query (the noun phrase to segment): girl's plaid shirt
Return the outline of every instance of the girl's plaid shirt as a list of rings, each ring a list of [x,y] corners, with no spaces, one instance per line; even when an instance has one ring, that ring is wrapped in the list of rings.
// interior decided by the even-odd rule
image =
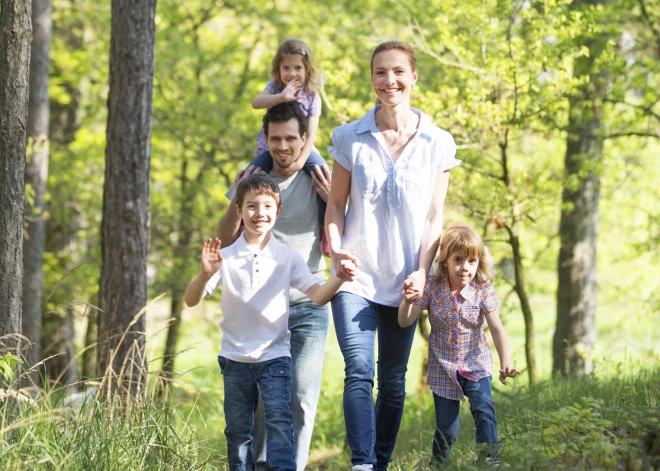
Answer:
[[[490,283],[479,284],[473,280],[469,285],[465,286],[457,296],[452,295],[448,281],[438,283],[434,276],[428,276],[423,295],[415,301],[415,305],[423,310],[428,310],[431,329],[429,340],[429,364],[428,383],[432,391],[439,396],[452,400],[463,400],[464,394],[456,378],[457,372],[469,380],[475,381],[491,375],[493,361],[489,344],[483,331],[484,318],[486,314],[498,309],[499,305],[495,290]]]

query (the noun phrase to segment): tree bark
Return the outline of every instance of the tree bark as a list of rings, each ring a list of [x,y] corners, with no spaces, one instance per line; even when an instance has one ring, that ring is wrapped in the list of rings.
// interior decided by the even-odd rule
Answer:
[[[0,347],[14,348],[18,345],[17,338],[6,336],[21,334],[22,311],[21,307],[23,268],[24,181],[26,149],[27,121],[29,94],[29,75],[31,28],[31,5],[29,0],[0,0],[0,242],[0,325]]]
[[[134,395],[141,392],[140,387],[145,379],[144,334],[146,324],[144,315],[135,318],[147,302],[147,281],[146,276],[148,244],[149,215],[150,141],[151,134],[155,27],[154,21],[156,4],[155,0],[112,0],[112,22],[105,181],[104,186],[102,234],[102,264],[99,295],[100,311],[98,315],[98,363],[100,375],[105,375],[113,384],[117,380]]]
[[[43,279],[43,260],[46,232],[44,196],[46,192],[48,174],[49,124],[49,72],[51,33],[52,25],[50,0],[32,0],[32,16],[33,34],[30,64],[30,84],[28,114],[28,135],[31,140],[30,156],[25,168],[25,183],[34,191],[32,205],[26,204],[27,220],[27,236],[24,241],[23,250],[24,275],[23,279],[22,326],[23,335],[29,340],[30,346],[27,355],[28,365],[33,365],[40,361],[40,339],[42,323]],[[30,379],[34,383],[39,385],[39,371],[34,369]]]
[[[558,258],[557,317],[553,345],[553,375],[579,376],[593,372],[591,355],[596,338],[595,314],[596,306],[596,260],[598,225],[598,207],[600,196],[600,169],[603,155],[602,120],[602,109],[598,101],[604,94],[606,89],[605,76],[593,68],[604,48],[608,38],[602,36],[584,42],[590,49],[589,56],[577,58],[574,63],[574,77],[589,76],[588,83],[579,86],[569,102],[570,107],[565,158],[564,183],[560,227],[560,248]],[[575,7],[605,3],[592,0],[576,2]]]

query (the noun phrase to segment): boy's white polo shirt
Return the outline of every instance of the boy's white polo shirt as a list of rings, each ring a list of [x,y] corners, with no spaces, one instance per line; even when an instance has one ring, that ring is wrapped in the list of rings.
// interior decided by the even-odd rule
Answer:
[[[253,363],[290,355],[290,334],[288,327],[289,288],[292,287],[304,292],[319,281],[310,271],[304,259],[294,250],[280,243],[271,233],[268,243],[261,251],[248,245],[243,234],[232,245],[220,250],[223,260],[221,267],[206,284],[206,292],[210,295],[222,284],[222,295],[221,304],[223,319],[220,323],[223,333],[221,352],[222,356],[235,361]]]

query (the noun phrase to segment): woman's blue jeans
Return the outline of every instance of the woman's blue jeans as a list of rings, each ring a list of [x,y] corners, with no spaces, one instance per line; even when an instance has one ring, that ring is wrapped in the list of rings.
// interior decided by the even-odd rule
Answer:
[[[292,366],[291,357],[282,357],[255,363],[242,363],[218,356],[224,382],[224,410],[226,422],[225,432],[228,450],[228,459],[230,471],[254,471],[253,439],[252,435],[255,411],[259,400],[259,390],[265,407],[265,419],[267,431],[267,463],[271,471],[295,471],[293,427],[293,418],[290,405],[291,400]]]
[[[457,372],[456,374],[459,384],[470,401],[470,409],[476,424],[476,441],[480,455],[496,456],[498,447],[497,421],[491,393],[492,380],[491,375],[481,379],[477,382],[472,381],[464,377]],[[436,428],[433,441],[431,462],[448,463],[451,448],[457,438],[460,425],[460,401],[447,399],[433,393],[435,406],[436,422]]]
[[[415,332],[416,323],[406,328],[400,328],[397,319],[398,307],[384,306],[347,292],[339,292],[332,301],[332,308],[334,323],[339,345],[345,361],[344,411],[347,439],[352,452],[351,464],[374,464],[376,470],[386,470],[392,455],[404,410],[405,390],[405,379],[408,360]],[[377,333],[378,339],[378,393],[375,407],[373,399],[375,364],[374,351]]]

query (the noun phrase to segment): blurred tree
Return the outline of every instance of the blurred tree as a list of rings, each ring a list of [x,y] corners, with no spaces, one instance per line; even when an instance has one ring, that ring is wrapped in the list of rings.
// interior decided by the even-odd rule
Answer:
[[[29,73],[31,32],[31,5],[29,0],[3,0],[0,6],[0,170],[0,239],[2,243],[0,250],[0,339],[0,346],[13,348],[17,346],[17,338],[7,335],[19,335],[22,330],[22,310],[21,305],[23,270],[24,175],[25,171],[27,118],[29,95]]]
[[[132,2],[124,0],[112,0],[112,22],[105,181],[103,194],[102,259],[99,293],[98,340],[98,371],[110,381],[120,380],[120,385],[134,395],[144,392],[146,362],[144,356],[145,316],[140,314],[147,301],[147,262],[150,197],[149,193],[155,26],[155,0]]]
[[[23,248],[24,274],[23,278],[22,327],[23,334],[31,343],[27,354],[28,365],[33,365],[40,361],[40,351],[42,319],[43,285],[43,257],[46,235],[46,210],[44,202],[48,175],[49,119],[49,75],[51,35],[52,25],[50,0],[32,0],[32,19],[33,35],[30,62],[30,84],[28,114],[28,136],[30,140],[29,156],[26,164],[25,181],[30,198],[26,198],[27,228]],[[40,384],[39,371],[34,369],[31,379],[33,383]]]

